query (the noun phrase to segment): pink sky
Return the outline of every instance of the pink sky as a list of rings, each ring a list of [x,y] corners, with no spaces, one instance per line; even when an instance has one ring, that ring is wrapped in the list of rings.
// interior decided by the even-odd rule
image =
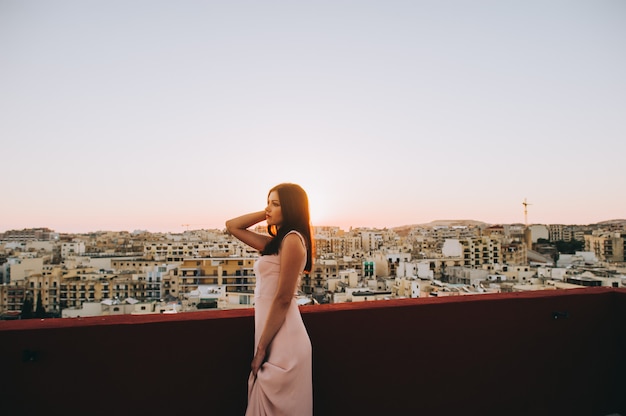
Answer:
[[[347,3],[324,1],[289,6],[272,1],[242,6],[236,2],[156,2],[147,9],[135,2],[105,2],[98,5],[37,0],[5,3],[0,18],[0,135],[2,139],[0,231],[44,226],[63,232],[118,230],[180,231],[189,228],[221,228],[227,218],[263,207],[266,191],[278,182],[298,182],[309,191],[314,222],[325,225],[387,227],[449,219],[470,219],[493,223],[524,222],[522,201],[529,199],[528,223],[585,224],[626,217],[623,161],[626,150],[626,48],[626,2],[528,2],[500,4],[482,1]]]

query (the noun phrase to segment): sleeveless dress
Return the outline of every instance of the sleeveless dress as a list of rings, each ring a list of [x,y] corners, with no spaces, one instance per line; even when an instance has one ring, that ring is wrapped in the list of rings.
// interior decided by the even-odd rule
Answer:
[[[246,416],[259,416],[263,415],[274,416],[282,415],[289,416],[309,416],[313,414],[312,379],[312,350],[310,340],[302,319],[294,296],[286,314],[285,321],[268,347],[266,361],[259,370],[256,378],[250,373],[248,384],[248,404]],[[275,294],[277,290],[280,266],[280,255],[265,255],[258,258],[254,266],[256,278],[255,297],[255,352]],[[291,231],[299,236],[304,245],[304,239],[297,231]],[[306,257],[300,269],[304,270]]]

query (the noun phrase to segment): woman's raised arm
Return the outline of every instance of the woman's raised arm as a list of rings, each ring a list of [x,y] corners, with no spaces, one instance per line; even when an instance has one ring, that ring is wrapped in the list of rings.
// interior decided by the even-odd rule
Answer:
[[[252,213],[246,214],[226,221],[226,227],[229,233],[239,240],[257,250],[262,251],[271,238],[270,236],[261,234],[248,230],[248,228],[265,220],[266,216],[265,210]]]

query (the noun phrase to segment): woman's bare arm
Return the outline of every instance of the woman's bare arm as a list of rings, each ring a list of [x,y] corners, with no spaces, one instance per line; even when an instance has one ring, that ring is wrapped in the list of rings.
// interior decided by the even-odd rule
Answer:
[[[262,251],[271,238],[270,236],[261,234],[248,230],[248,228],[265,220],[266,216],[265,210],[252,213],[246,214],[226,221],[226,227],[229,233],[239,240],[257,250]]]
[[[306,251],[299,236],[292,234],[288,234],[282,241],[280,252],[280,270],[277,290],[268,314],[267,320],[262,333],[260,337],[255,356],[252,362],[252,371],[255,376],[265,360],[268,348],[285,319],[287,311],[293,299],[299,276],[302,271],[302,266],[303,260],[306,256]]]

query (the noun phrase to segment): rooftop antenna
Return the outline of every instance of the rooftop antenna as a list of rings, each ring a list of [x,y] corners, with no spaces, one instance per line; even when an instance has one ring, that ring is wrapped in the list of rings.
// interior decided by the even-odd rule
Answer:
[[[525,225],[527,228],[528,224],[527,217],[528,211],[527,209],[528,205],[533,205],[529,203],[528,203],[526,198],[525,198],[523,203],[522,203],[524,207],[524,213]]]
[[[189,226],[192,224],[182,224],[183,227],[186,227],[187,231],[189,230]]]

